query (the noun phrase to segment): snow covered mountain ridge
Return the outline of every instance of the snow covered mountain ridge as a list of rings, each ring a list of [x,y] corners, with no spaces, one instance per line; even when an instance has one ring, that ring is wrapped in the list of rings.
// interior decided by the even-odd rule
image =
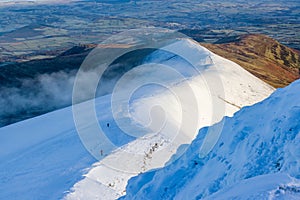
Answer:
[[[170,165],[160,169],[147,172],[131,179],[126,189],[126,196],[120,199],[300,199],[300,126],[299,122],[300,116],[300,103],[299,98],[300,84],[300,80],[293,82],[290,86],[283,89],[279,89],[267,99],[250,107],[243,108],[231,118],[227,117],[223,119],[224,125],[220,138],[212,151],[205,158],[200,158],[198,152],[206,134],[209,129],[213,129],[215,125],[211,127],[202,128],[197,137],[192,143],[184,155]]]
[[[124,195],[127,182],[130,178],[148,170],[164,166],[171,157],[174,162],[177,158],[172,155],[177,152],[183,154],[200,129],[218,122],[225,116],[231,116],[243,106],[254,104],[268,97],[274,89],[249,73],[236,64],[212,53],[203,47],[192,41],[184,39],[169,44],[154,52],[145,61],[140,71],[133,71],[134,78],[124,76],[121,86],[132,83],[142,83],[146,80],[157,80],[160,76],[164,84],[171,92],[150,85],[137,92],[128,101],[126,90],[124,95],[124,91],[100,97],[74,106],[63,109],[5,127],[0,129],[0,146],[5,150],[0,152],[0,179],[1,188],[0,199],[31,199],[34,195],[35,199],[57,199],[65,197],[67,199],[114,199]],[[178,72],[187,73],[182,78],[163,73],[157,67],[171,66]],[[105,132],[106,138],[114,145],[114,149],[105,147],[97,134],[97,129],[100,125]],[[202,149],[204,155],[209,152],[215,141],[208,137]],[[185,71],[191,67],[188,63],[192,63],[202,73],[197,76],[191,71]],[[96,112],[86,112],[86,108],[91,105]],[[217,82],[222,82],[222,88],[213,87]],[[129,113],[123,112],[123,105],[128,106]],[[78,130],[84,130],[86,135],[78,134]],[[83,121],[75,124],[76,117]],[[97,120],[91,121],[91,114]],[[101,158],[100,162],[96,162],[96,158]],[[212,106],[211,98],[216,103]],[[83,169],[90,169],[87,174]],[[112,112],[113,108],[120,112]],[[184,59],[174,55],[181,55]],[[111,98],[115,98],[112,105]],[[74,108],[78,111],[74,115]],[[195,113],[200,115],[192,117]],[[181,122],[183,115],[185,121]],[[161,121],[167,122],[161,125]],[[217,138],[218,134],[212,137]]]
[[[201,128],[219,122],[224,116],[231,116],[241,107],[253,104],[266,98],[274,89],[246,71],[236,64],[214,54],[191,40],[179,40],[154,52],[145,60],[145,64],[150,63],[159,63],[159,69],[153,67],[142,70],[140,75],[135,74],[135,80],[127,79],[122,85],[123,91],[127,84],[133,81],[132,85],[143,83],[147,83],[149,79],[157,81],[155,77],[159,77],[159,83],[163,83],[172,93],[164,90],[157,93],[155,88],[148,87],[143,91],[141,96],[130,103],[129,108],[132,122],[128,124],[128,113],[123,117],[118,116],[127,112],[117,112],[117,117],[122,120],[118,125],[122,124],[123,128],[134,133],[144,133],[146,137],[141,137],[116,150],[98,163],[86,174],[84,179],[73,186],[71,193],[67,195],[67,199],[87,198],[92,199],[114,199],[124,194],[127,180],[133,176],[151,169],[164,166],[167,160],[177,158],[172,156],[176,151],[182,154]],[[172,66],[175,70],[185,74],[188,79],[178,78],[176,84],[170,84],[169,71],[164,69],[165,66]],[[214,133],[206,138],[206,142],[198,152],[205,155],[213,145],[219,133]],[[115,101],[119,107],[117,110],[127,110],[128,101],[122,95],[119,100]],[[187,60],[201,70],[201,74],[196,77],[186,61]],[[95,150],[99,145],[95,144],[91,149],[98,157],[102,149]],[[222,87],[218,88],[218,81],[222,82]],[[165,120],[166,123],[162,127],[160,122]],[[157,106],[163,109],[164,114],[161,113]],[[142,76],[141,73],[146,73],[148,77]],[[173,98],[178,97],[188,97],[188,99],[180,98]],[[132,94],[125,90],[124,94]],[[152,121],[149,127],[149,117]],[[195,96],[196,104],[192,101]],[[142,129],[135,125],[140,124]],[[198,108],[199,113],[194,114]],[[120,106],[125,102],[125,107]],[[179,56],[175,56],[169,52]]]

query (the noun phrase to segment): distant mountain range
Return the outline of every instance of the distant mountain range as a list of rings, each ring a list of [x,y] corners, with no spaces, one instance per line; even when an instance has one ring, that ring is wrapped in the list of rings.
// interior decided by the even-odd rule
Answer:
[[[0,98],[0,104],[7,104],[12,105],[0,114],[0,126],[2,126],[29,118],[70,105],[71,101],[72,89],[70,79],[74,77],[81,64],[90,51],[96,46],[94,45],[81,45],[76,46],[53,58],[34,60],[24,62],[6,63],[2,63],[0,69],[0,89],[1,93]],[[215,53],[237,63],[251,73],[274,87],[283,87],[295,80],[299,78],[300,59],[298,51],[287,47],[273,39],[263,35],[250,34],[246,35],[232,37],[228,37],[221,39],[216,43],[212,44],[200,42],[200,44]],[[153,51],[144,51],[142,52],[133,52],[137,60],[133,61],[129,58],[132,54],[117,60],[116,62],[123,63],[127,68],[140,63],[142,59]],[[59,98],[52,96],[52,92],[45,93],[43,87],[59,89],[64,94],[57,94],[64,97]],[[23,99],[27,102],[26,106],[22,105],[15,105],[16,103],[13,99],[9,97],[11,95],[18,99]],[[51,78],[54,73],[54,79],[49,80],[46,87],[41,77],[46,76]],[[57,74],[64,74],[58,81]],[[197,34],[193,32],[196,40],[201,41],[197,38]],[[30,103],[34,97],[35,103]],[[68,88],[62,88],[68,85]],[[114,72],[113,74],[119,74]]]

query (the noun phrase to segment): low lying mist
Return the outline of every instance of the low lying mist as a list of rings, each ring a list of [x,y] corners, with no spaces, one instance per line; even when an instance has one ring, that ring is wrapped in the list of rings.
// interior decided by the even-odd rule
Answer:
[[[72,96],[74,83],[78,69],[71,70],[63,70],[56,72],[39,74],[31,78],[16,79],[19,83],[14,86],[0,86],[0,127],[52,111],[61,108],[69,106],[72,104]],[[188,67],[188,64],[182,59],[170,53],[164,52],[162,50],[148,49],[143,49],[130,52],[120,57],[107,68],[104,73],[99,82],[97,90],[95,95],[93,83],[97,82],[99,77],[98,70],[96,69],[90,69],[89,71],[85,71],[83,76],[75,81],[80,85],[80,98],[78,102],[81,102],[92,98],[95,96],[97,97],[109,94],[113,91],[115,85],[122,76],[133,68],[142,64],[149,63],[162,63],[172,67],[183,75],[187,77],[193,76],[195,73],[192,67]],[[132,78],[146,76],[153,76],[151,71],[145,71],[141,74],[131,74]],[[122,86],[126,89],[126,84]]]
[[[73,86],[77,70],[67,72],[61,71],[49,74],[45,74],[39,75],[33,79],[27,79],[21,80],[21,87],[0,87],[0,105],[1,109],[0,114],[0,126],[4,126],[12,123],[38,115],[71,105],[72,101],[72,96]],[[84,101],[90,96],[93,91],[89,90],[89,83],[97,78],[96,72],[89,71],[80,81],[84,88],[82,90],[82,97]]]

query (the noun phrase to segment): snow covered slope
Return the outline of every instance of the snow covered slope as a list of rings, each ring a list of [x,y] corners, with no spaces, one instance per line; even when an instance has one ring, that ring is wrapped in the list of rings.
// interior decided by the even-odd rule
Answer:
[[[135,72],[135,78],[131,81],[139,81],[143,82],[145,78],[152,78],[163,77],[165,83],[172,92],[165,89],[149,86],[136,93],[134,98],[129,103],[120,95],[116,95],[114,102],[117,106],[127,104],[131,113],[130,119],[133,124],[127,123],[129,117],[118,112],[117,120],[124,122],[123,127],[130,131],[132,135],[125,134],[118,125],[111,111],[111,95],[100,97],[95,100],[95,107],[97,119],[109,138],[119,149],[103,153],[104,159],[97,163],[81,142],[77,133],[73,118],[72,108],[67,108],[5,127],[0,129],[0,199],[60,199],[75,184],[71,193],[67,194],[66,199],[114,199],[123,195],[128,179],[147,170],[163,166],[178,149],[183,153],[188,145],[197,134],[199,128],[216,123],[221,120],[224,115],[230,116],[242,107],[256,103],[267,97],[273,92],[272,88],[237,65],[212,53],[206,49],[189,40],[180,40],[163,48],[162,51],[155,52],[145,60],[145,63],[157,63],[173,66],[176,71],[187,73],[184,79],[166,74],[154,67],[149,69],[145,75],[144,70]],[[187,62],[173,55],[165,54],[166,51],[182,55],[191,63],[195,63],[196,68],[201,71],[200,75],[187,71]],[[85,102],[77,106],[82,109],[80,113],[84,119],[84,107],[90,102]],[[166,126],[158,130],[162,116],[165,117]],[[85,118],[87,124],[81,124],[84,128],[88,129],[94,125],[89,123],[89,118]],[[78,182],[87,168],[91,168],[82,181]],[[213,83],[222,82],[222,88],[215,88]],[[195,102],[189,101],[190,94],[191,90],[195,98]],[[149,126],[149,114],[155,119]],[[185,123],[181,123],[182,116],[187,117]],[[142,131],[144,136],[133,137]],[[122,89],[126,94],[126,84]],[[185,101],[177,101],[179,96]],[[209,145],[203,151],[209,151]],[[194,113],[200,114],[193,118]],[[175,98],[171,93],[176,92]],[[214,99],[213,106],[210,99]],[[193,111],[199,109],[199,113]],[[106,127],[108,121],[110,126]]]
[[[152,94],[149,96],[144,96],[131,103],[130,108],[132,116],[136,122],[140,123],[145,128],[149,122],[149,114],[152,110],[153,106],[159,106],[163,109],[167,124],[156,134],[155,130],[159,127],[159,122],[155,123],[149,127],[148,134],[140,138],[117,150],[110,155],[94,165],[94,168],[85,175],[86,178],[75,185],[71,193],[67,195],[66,199],[74,199],[86,197],[90,199],[114,199],[125,194],[125,187],[129,178],[142,172],[163,166],[179,148],[182,154],[188,145],[196,135],[199,129],[205,126],[211,125],[221,120],[224,115],[230,116],[241,107],[253,104],[260,101],[268,96],[273,90],[273,88],[264,83],[234,63],[220,57],[212,53],[206,49],[189,40],[181,40],[162,48],[163,51],[156,51],[144,61],[147,63],[159,63],[164,65],[171,66],[182,73],[189,78],[183,81],[180,79],[176,80],[176,84],[171,83],[168,89],[176,93],[176,96],[185,96],[189,97],[189,88],[185,85],[187,82],[192,89],[197,101],[195,106],[192,102],[187,102],[182,106],[183,102],[178,102],[172,93],[165,90],[157,92],[153,91],[143,91],[143,94]],[[196,65],[201,72],[200,76],[188,76],[194,72],[188,70],[187,62],[173,55],[167,53],[164,51],[174,52],[178,55],[182,55],[188,60]],[[162,76],[163,71],[158,69],[152,69],[155,71],[147,71],[147,75],[165,77],[165,81],[169,81],[167,75]],[[221,80],[223,89],[212,91],[216,88],[207,84],[217,84]],[[182,126],[181,120],[182,112],[188,113],[187,119]],[[193,110],[197,110],[197,106],[199,110],[198,116],[193,116]],[[154,113],[153,119],[164,120]],[[197,124],[196,129],[192,129],[194,120],[197,120]],[[204,152],[209,151],[209,145],[203,147]],[[134,76],[144,79],[143,75],[139,76]],[[155,135],[150,133],[155,131]],[[137,132],[141,130],[132,130]]]
[[[183,156],[170,165],[163,168],[142,174],[130,180],[126,191],[127,195],[123,199],[219,199],[300,199],[300,193],[300,100],[300,79],[284,89],[279,89],[267,99],[253,106],[243,108],[231,118],[226,117],[223,120],[225,124],[220,137],[215,147],[208,155],[203,158],[199,157],[199,150],[205,136],[209,129],[208,127],[201,129],[197,137]]]

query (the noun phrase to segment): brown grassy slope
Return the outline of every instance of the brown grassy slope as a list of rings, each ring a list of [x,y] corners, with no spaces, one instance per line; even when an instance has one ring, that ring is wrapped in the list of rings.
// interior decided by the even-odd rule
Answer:
[[[237,63],[251,73],[264,81],[277,88],[286,86],[290,83],[299,78],[300,59],[299,52],[296,51],[281,44],[277,41],[271,38],[264,35],[254,34],[250,34],[248,35],[244,35],[239,37],[234,41],[228,43],[218,44],[214,44],[200,43],[204,46],[213,52],[221,56],[233,61]]]

